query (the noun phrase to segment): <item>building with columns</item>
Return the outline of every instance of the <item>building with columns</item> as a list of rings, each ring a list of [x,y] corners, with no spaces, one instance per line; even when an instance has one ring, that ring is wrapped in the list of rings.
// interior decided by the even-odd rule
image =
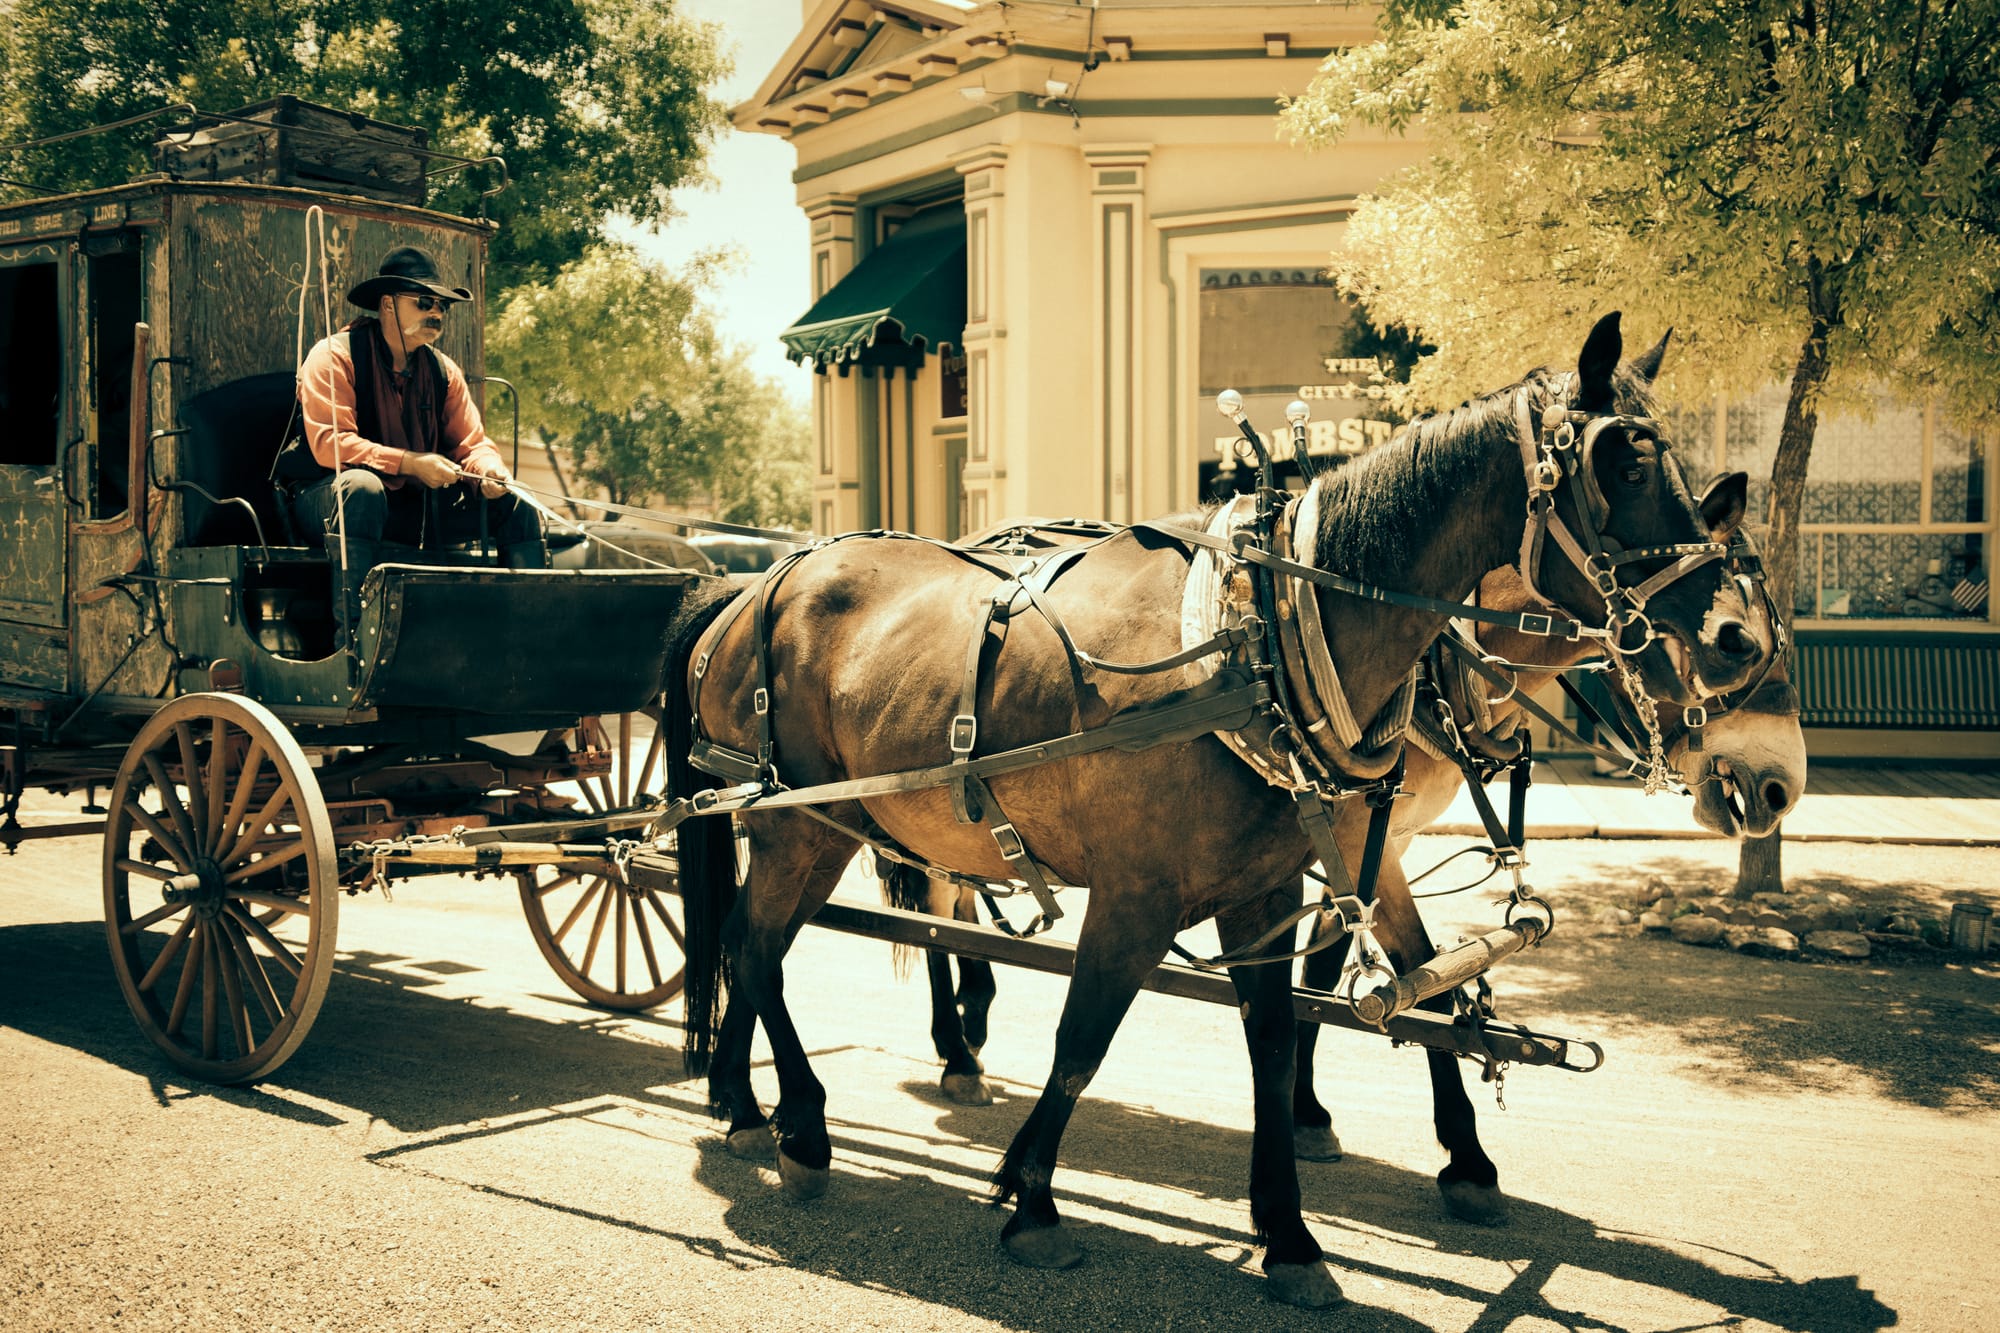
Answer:
[[[1420,143],[1364,133],[1312,155],[1279,137],[1280,98],[1303,91],[1329,51],[1372,39],[1379,5],[1235,0],[804,0],[797,37],[734,119],[739,128],[783,136],[797,151],[796,198],[811,220],[812,305],[783,336],[792,356],[814,363],[815,529],[823,534],[882,526],[949,538],[1029,514],[1135,520],[1190,506],[1230,484],[1229,428],[1211,406],[1217,389],[1240,389],[1255,423],[1269,431],[1293,396],[1314,407],[1312,451],[1330,462],[1375,446],[1398,424],[1379,403],[1380,385],[1406,355],[1335,292],[1321,273],[1354,200],[1421,151]],[[1817,753],[2000,759],[2000,614],[1986,594],[2000,488],[1993,423],[1953,421],[1934,405],[1885,403],[1872,418],[1822,421],[1807,495],[1795,662]],[[1741,467],[1753,476],[1753,515],[1760,515],[1784,401],[1780,385],[1732,401],[1681,405],[1668,426],[1698,473]]]
[[[1278,97],[1302,90],[1329,49],[1368,37],[1374,6],[1311,4],[968,3],[963,0],[807,0],[798,37],[735,119],[740,128],[784,135],[798,149],[797,198],[811,220],[813,305],[784,336],[791,354],[821,367],[812,403],[818,462],[813,526],[824,532],[885,525],[948,538],[1006,516],[1072,514],[1131,521],[1190,504],[1220,462],[1210,379],[1227,371],[1267,426],[1306,382],[1335,394],[1361,376],[1323,370],[1343,305],[1320,276],[1350,200],[1415,151],[1401,141],[1364,141],[1311,157],[1277,136]],[[1339,447],[1338,417],[1365,418],[1351,399],[1316,403],[1327,450]],[[1348,427],[1350,452],[1389,433],[1381,420]],[[1291,356],[1258,352],[1283,341]]]

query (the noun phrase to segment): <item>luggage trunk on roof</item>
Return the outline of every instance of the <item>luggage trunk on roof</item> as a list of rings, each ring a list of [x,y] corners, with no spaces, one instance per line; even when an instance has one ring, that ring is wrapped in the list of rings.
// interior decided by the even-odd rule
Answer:
[[[428,131],[386,123],[286,95],[220,115],[204,115],[156,141],[151,151],[156,168],[182,180],[237,181],[321,190],[418,206],[425,203]]]

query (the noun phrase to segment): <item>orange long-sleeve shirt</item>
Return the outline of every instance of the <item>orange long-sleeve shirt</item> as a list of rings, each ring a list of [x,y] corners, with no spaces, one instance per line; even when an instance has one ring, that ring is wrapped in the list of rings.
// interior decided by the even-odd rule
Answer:
[[[407,386],[386,361],[378,361],[373,379],[378,411],[375,415],[387,440],[371,440],[357,433],[353,333],[345,329],[317,343],[308,354],[299,374],[299,395],[307,442],[315,459],[324,467],[366,467],[383,475],[392,489],[405,485],[401,467],[411,444],[402,431],[402,398]],[[465,470],[476,473],[506,474],[500,452],[485,434],[478,410],[471,398],[461,368],[449,357],[434,347],[429,350],[441,368],[445,384],[442,439],[450,443],[441,452]],[[373,341],[363,332],[363,347]]]

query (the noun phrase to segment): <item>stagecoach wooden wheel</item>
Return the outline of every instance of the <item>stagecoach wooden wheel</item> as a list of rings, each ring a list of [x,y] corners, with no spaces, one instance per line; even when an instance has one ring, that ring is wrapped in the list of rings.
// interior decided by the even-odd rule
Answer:
[[[296,742],[268,709],[237,695],[195,694],[169,702],[144,726],[125,754],[110,800],[104,859],[105,917],[112,963],[124,996],[141,1029],[179,1067],[211,1082],[244,1083],[269,1075],[299,1048],[319,1011],[332,969],[339,897],[334,841],[326,808],[311,769]]]
[[[519,876],[520,895],[531,933],[547,962],[569,988],[590,1003],[619,1011],[654,1007],[679,994],[684,984],[685,945],[678,896],[626,883],[614,875],[539,867]],[[585,742],[611,754],[611,772],[579,781],[586,801],[595,813],[630,809],[665,791],[665,759],[659,704],[638,713],[587,719],[581,728]]]

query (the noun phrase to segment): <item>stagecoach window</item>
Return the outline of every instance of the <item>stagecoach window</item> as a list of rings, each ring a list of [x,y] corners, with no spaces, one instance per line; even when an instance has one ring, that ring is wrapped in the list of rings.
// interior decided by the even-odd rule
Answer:
[[[93,517],[102,519],[123,512],[127,506],[131,381],[135,325],[141,317],[140,258],[136,249],[93,256],[89,261],[91,376],[90,389],[96,422],[95,461],[96,484],[93,490]]]
[[[0,267],[0,464],[47,467],[57,462],[62,376],[57,266],[51,262]]]

